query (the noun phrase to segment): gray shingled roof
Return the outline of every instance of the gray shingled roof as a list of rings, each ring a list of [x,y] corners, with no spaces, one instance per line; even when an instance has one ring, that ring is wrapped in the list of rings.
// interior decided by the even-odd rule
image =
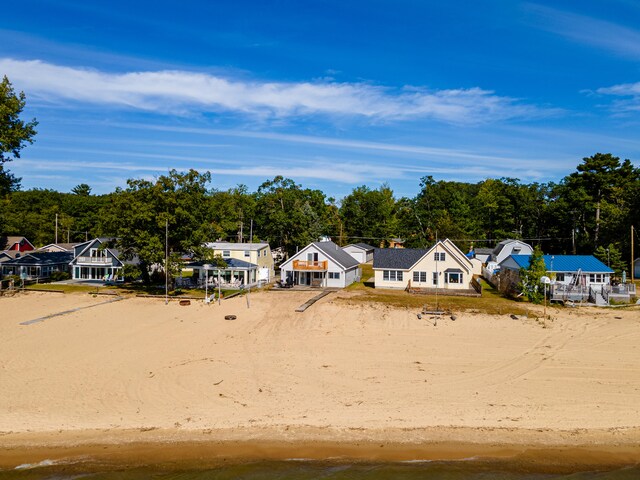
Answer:
[[[373,268],[407,270],[417,263],[428,251],[427,249],[406,249],[378,248],[374,250]]]
[[[250,250],[252,251],[259,250],[265,247],[269,246],[269,244],[264,242],[248,243],[219,242],[208,242],[210,243],[205,243],[205,247],[217,250],[232,250],[236,251],[243,250]]]
[[[68,264],[73,258],[73,254],[70,252],[41,252],[29,251],[31,252],[26,252],[21,256],[14,259],[3,263],[7,266],[14,265],[24,266],[29,265],[49,265]]]
[[[348,269],[359,265],[359,262],[333,242],[329,241],[327,242],[314,242],[313,245],[327,255],[327,256],[335,261],[346,269]]]

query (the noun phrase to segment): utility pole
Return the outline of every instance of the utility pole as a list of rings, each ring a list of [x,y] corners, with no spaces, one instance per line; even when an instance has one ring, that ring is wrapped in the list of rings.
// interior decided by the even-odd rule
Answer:
[[[168,253],[169,249],[168,244],[168,217],[165,224],[165,305],[168,305]]]
[[[243,241],[243,223],[241,220],[240,224],[239,241],[239,243],[242,243]]]
[[[55,242],[57,245],[58,241],[58,215],[56,212],[55,219]]]
[[[631,229],[631,283],[634,283],[634,273],[635,275],[634,266],[635,268],[634,261],[634,227],[632,224]]]

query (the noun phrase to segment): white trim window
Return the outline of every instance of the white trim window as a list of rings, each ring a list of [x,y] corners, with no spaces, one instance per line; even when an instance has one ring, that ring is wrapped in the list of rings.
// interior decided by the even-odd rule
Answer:
[[[427,272],[425,271],[414,271],[413,274],[413,282],[422,283],[426,283],[427,281]]]
[[[328,272],[328,278],[330,279],[339,280],[340,278],[340,272]]]
[[[445,252],[435,252],[434,255],[434,261],[438,262],[438,261],[442,262],[446,261],[446,256]]]
[[[223,258],[228,258],[232,255],[231,254],[230,250],[223,250],[223,252],[222,254]]]
[[[589,279],[590,283],[604,283],[605,275],[601,273],[597,273],[593,274],[594,273],[590,274],[589,275]]]
[[[244,257],[248,257],[246,258],[250,257],[250,252],[249,250],[245,250],[244,253]]]
[[[390,281],[395,282],[393,281],[402,282],[403,280],[403,273],[402,271],[392,270],[384,270],[383,273],[383,280],[386,281]]]
[[[463,273],[459,272],[445,272],[445,283],[452,284],[462,284]]]

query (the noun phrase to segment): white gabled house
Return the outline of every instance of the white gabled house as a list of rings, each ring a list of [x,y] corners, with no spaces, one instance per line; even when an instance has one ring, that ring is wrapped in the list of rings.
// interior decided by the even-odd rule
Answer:
[[[403,289],[411,288],[422,289],[467,290],[472,289],[472,276],[480,274],[481,264],[479,260],[469,258],[449,240],[445,239],[438,242],[429,249],[376,249],[374,256],[373,266],[376,288]]]
[[[530,255],[534,252],[532,246],[520,240],[507,239],[498,243],[492,253],[491,260],[497,264],[499,264],[504,260],[511,255]]]
[[[365,243],[357,243],[355,244],[351,244],[344,247],[342,249],[360,263],[367,263],[373,260],[373,255],[376,248]]]
[[[332,241],[314,242],[308,245],[280,265],[281,281],[296,285],[343,288],[360,279],[359,262]]]

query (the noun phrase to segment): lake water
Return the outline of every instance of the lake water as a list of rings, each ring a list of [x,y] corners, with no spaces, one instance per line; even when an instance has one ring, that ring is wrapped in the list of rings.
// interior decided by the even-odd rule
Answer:
[[[545,467],[537,466],[533,468],[509,464],[474,460],[464,461],[407,462],[401,463],[335,463],[293,460],[289,461],[252,462],[203,468],[194,467],[184,468],[149,467],[120,467],[87,463],[63,464],[52,464],[46,461],[38,465],[24,465],[17,469],[0,471],[0,480],[73,480],[78,479],[109,480],[290,480],[428,480],[548,480],[555,479],[578,480],[640,480],[640,466],[636,465],[600,471],[545,471]]]

